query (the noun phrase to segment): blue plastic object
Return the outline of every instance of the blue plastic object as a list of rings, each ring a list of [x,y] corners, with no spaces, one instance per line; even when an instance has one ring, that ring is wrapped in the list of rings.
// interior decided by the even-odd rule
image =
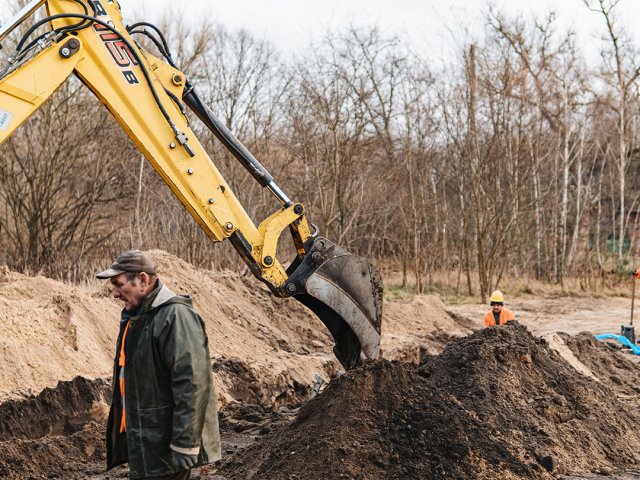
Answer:
[[[640,346],[635,345],[630,342],[629,339],[622,335],[612,334],[608,333],[603,334],[595,335],[596,340],[602,340],[611,339],[616,340],[625,346],[631,349],[632,353],[636,355],[640,355]]]

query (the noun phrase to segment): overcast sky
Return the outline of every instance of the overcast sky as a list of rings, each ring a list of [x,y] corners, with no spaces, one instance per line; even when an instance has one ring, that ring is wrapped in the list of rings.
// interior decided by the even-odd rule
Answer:
[[[446,49],[453,44],[452,36],[457,35],[465,26],[476,34],[481,31],[488,2],[481,0],[223,0],[119,0],[127,23],[142,19],[157,20],[165,10],[196,20],[207,16],[231,29],[245,28],[258,37],[268,39],[283,51],[294,51],[309,44],[310,40],[320,38],[325,31],[339,29],[349,25],[360,26],[378,25],[387,35],[400,35],[415,48],[436,55],[446,53]],[[582,45],[590,45],[593,50],[597,47],[595,30],[603,28],[601,17],[587,9],[581,0],[493,0],[493,4],[509,14],[522,13],[529,15],[542,15],[553,8],[557,11],[560,25],[576,27]],[[639,31],[637,24],[640,19],[640,0],[620,0],[620,20],[627,25],[630,31]],[[636,43],[640,34],[636,34]]]

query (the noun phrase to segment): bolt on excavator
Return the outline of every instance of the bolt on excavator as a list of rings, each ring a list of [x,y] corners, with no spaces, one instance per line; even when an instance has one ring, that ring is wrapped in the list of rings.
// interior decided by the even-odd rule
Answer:
[[[309,220],[304,206],[288,197],[265,168],[211,111],[202,101],[186,75],[176,67],[165,39],[160,30],[150,23],[142,22],[125,27],[118,0],[31,0],[0,28],[0,42],[26,22],[32,22],[16,44],[5,65],[0,65],[0,145],[72,75],[78,77],[106,107],[212,241],[229,240],[255,277],[266,284],[275,296],[294,298],[314,312],[330,331],[335,341],[334,353],[345,369],[351,368],[364,358],[375,359],[379,356],[383,289],[380,275],[368,260],[351,254],[330,240],[319,235],[318,230]],[[188,125],[187,108],[191,110],[247,170],[260,185],[270,191],[276,205],[273,212],[256,226],[246,212]],[[277,256],[278,240],[288,227],[297,254],[286,269]],[[131,36],[145,34],[160,51],[159,57],[142,48]],[[37,20],[35,14],[43,6],[47,11]]]

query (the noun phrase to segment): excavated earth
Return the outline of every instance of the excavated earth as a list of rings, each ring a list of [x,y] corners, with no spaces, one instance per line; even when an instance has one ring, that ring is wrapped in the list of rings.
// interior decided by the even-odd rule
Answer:
[[[229,479],[311,479],[334,478],[370,479],[445,478],[468,479],[552,478],[561,474],[610,473],[636,468],[640,431],[637,404],[625,403],[626,395],[637,396],[635,385],[640,369],[616,349],[598,344],[588,335],[567,339],[569,347],[602,375],[602,382],[580,374],[542,340],[534,338],[524,326],[514,323],[504,327],[483,330],[448,345],[440,355],[425,357],[418,367],[406,363],[385,361],[369,363],[333,381],[321,395],[303,406],[293,422],[223,463],[217,473]]]
[[[194,302],[206,321],[213,352],[212,367],[217,388],[223,443],[223,460],[196,470],[191,478],[203,480],[267,479],[464,479],[597,478],[640,479],[640,387],[636,386],[640,373],[639,360],[617,345],[595,341],[591,334],[536,336],[518,322],[501,327],[474,331],[469,321],[449,315],[436,297],[422,296],[408,302],[385,303],[383,359],[365,364],[344,374],[331,355],[331,344],[320,324],[297,305],[276,299],[238,275],[214,273],[196,269],[163,252],[152,252],[170,288],[194,294]],[[127,466],[105,472],[104,428],[109,400],[109,372],[119,304],[111,299],[103,285],[73,287],[39,277],[32,278],[5,271],[0,273],[0,323],[5,333],[0,341],[0,359],[3,363],[0,393],[5,400],[0,406],[0,479],[115,479],[128,477]],[[317,396],[311,393],[319,378],[324,381]]]

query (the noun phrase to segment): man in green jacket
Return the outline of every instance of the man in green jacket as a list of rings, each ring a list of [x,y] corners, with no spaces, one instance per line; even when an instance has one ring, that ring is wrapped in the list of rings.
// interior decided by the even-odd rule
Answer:
[[[204,322],[193,308],[190,297],[176,295],[159,281],[154,263],[148,255],[138,250],[130,250],[121,254],[108,269],[98,274],[98,278],[111,280],[113,297],[124,301],[116,347],[113,376],[113,394],[107,429],[107,469],[129,462],[131,479],[183,480],[189,478],[192,467],[215,461],[220,458],[220,442],[216,403],[208,344]]]

